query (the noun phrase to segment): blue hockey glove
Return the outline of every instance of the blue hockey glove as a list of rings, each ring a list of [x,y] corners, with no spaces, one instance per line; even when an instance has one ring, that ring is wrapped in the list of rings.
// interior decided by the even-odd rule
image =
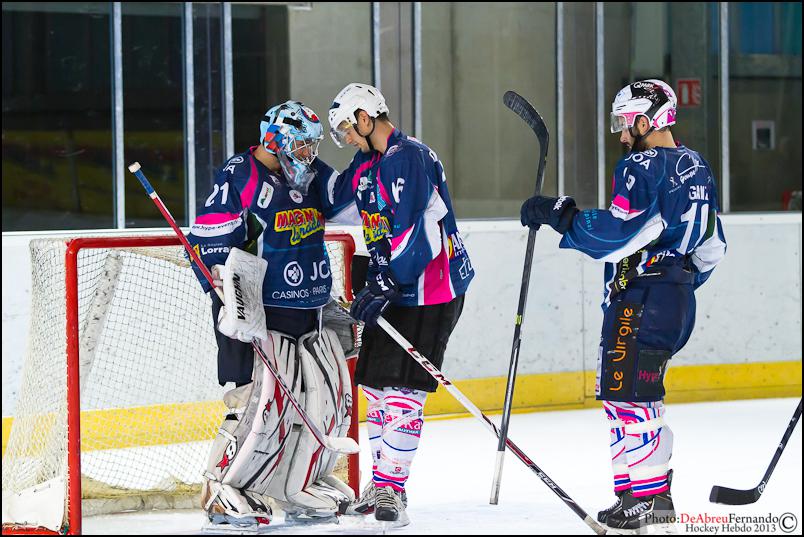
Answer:
[[[350,315],[357,320],[363,322],[369,327],[376,325],[379,317],[391,302],[399,298],[400,294],[399,286],[389,271],[369,274],[366,287],[359,292],[352,304],[350,310]]]
[[[542,224],[547,224],[554,228],[558,233],[563,234],[572,226],[572,222],[578,210],[574,201],[571,197],[563,196],[559,198],[543,196],[535,196],[525,201],[521,208],[521,222],[523,226],[527,226],[537,231]]]

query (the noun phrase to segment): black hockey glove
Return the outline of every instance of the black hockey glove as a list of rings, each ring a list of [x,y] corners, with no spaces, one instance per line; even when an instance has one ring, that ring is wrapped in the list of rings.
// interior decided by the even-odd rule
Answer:
[[[401,294],[399,290],[399,286],[389,271],[369,274],[366,287],[359,292],[352,304],[350,310],[350,315],[357,320],[363,322],[369,327],[376,325],[379,317],[387,307],[390,302],[399,298]]]
[[[538,230],[543,223],[549,225],[562,235],[572,226],[572,222],[578,210],[574,201],[571,197],[563,196],[559,198],[542,196],[535,196],[525,201],[521,208],[521,222],[523,226],[529,226],[531,229]]]

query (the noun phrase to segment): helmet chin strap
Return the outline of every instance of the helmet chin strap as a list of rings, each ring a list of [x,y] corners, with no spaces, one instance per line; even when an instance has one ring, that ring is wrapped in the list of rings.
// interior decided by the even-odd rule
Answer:
[[[370,118],[372,122],[372,127],[370,132],[366,136],[360,133],[357,127],[358,123],[356,121],[355,127],[355,131],[357,134],[365,139],[370,150],[371,151],[376,151],[371,141],[370,137],[373,133],[376,127],[376,118]]]
[[[634,132],[634,128],[636,125],[633,127],[629,127],[629,134],[634,138],[634,142],[631,149],[631,152],[640,152],[644,149],[640,149],[641,142],[654,131],[653,127],[649,128],[647,132],[643,135],[640,135],[638,131]]]

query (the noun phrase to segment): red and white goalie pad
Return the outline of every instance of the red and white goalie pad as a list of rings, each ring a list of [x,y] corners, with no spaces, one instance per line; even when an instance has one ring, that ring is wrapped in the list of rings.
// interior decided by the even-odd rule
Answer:
[[[228,411],[213,444],[205,475],[208,482],[202,499],[203,505],[209,514],[226,514],[234,517],[246,515],[233,508],[236,502],[221,502],[222,498],[239,494],[265,494],[285,453],[296,415],[296,411],[260,357],[255,356],[252,382],[225,393],[224,400]],[[295,339],[270,330],[268,340],[260,343],[267,357],[281,374],[297,399],[301,396],[301,376],[298,366]]]
[[[276,499],[285,512],[310,516],[327,516],[336,513],[340,503],[354,500],[354,492],[332,473],[338,458],[337,453],[324,449],[305,426],[298,419],[289,440],[285,455],[275,476],[268,489],[268,495]],[[327,436],[346,437],[352,418],[352,397],[351,382],[342,347],[337,335],[332,329],[324,327],[320,333],[314,332],[302,336],[299,341],[299,359],[303,380],[302,404],[311,419]]]
[[[232,517],[255,516],[250,512],[239,512],[237,504],[249,505],[245,494],[254,499],[258,495],[274,498],[285,511],[292,514],[316,517],[331,516],[337,512],[341,503],[354,500],[353,490],[332,474],[339,454],[323,448],[303,423],[260,358],[256,357],[252,382],[228,392],[224,399],[229,411],[215,440],[205,475],[208,481],[202,501],[209,514],[221,512]],[[333,330],[324,326],[321,332],[312,332],[300,337],[298,347],[295,339],[274,331],[268,331],[268,340],[262,346],[268,357],[279,371],[310,418],[325,435],[341,437],[347,436],[352,417],[352,400],[351,381],[340,341]],[[239,494],[243,497],[243,502],[230,501]]]

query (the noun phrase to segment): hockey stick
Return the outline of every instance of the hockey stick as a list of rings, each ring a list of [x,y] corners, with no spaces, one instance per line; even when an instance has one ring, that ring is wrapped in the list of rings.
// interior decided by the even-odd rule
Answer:
[[[474,416],[484,423],[487,428],[500,439],[501,433],[491,420],[455,386],[426,358],[384,318],[381,315],[378,319],[378,325],[393,339]],[[598,535],[605,535],[608,531],[595,521],[524,453],[515,443],[506,437],[505,445],[528,467],[571,509]],[[348,312],[345,301],[341,299],[336,301],[340,307]]]
[[[799,420],[802,410],[802,402],[801,399],[798,405],[766,472],[761,481],[756,487],[748,490],[740,490],[714,485],[711,490],[709,500],[713,503],[719,503],[729,505],[744,505],[753,503],[757,501],[763,493],[781,455]]]
[[[516,374],[521,340],[521,331],[527,300],[535,242],[537,230],[531,229],[529,232],[514,331],[513,341],[498,445],[495,468],[490,499],[490,504],[498,504],[507,435],[510,419]],[[535,195],[539,195],[542,187],[549,139],[549,135],[543,119],[528,101],[513,91],[507,91],[504,95],[503,101],[505,105],[526,122],[536,135],[540,148]]]
[[[334,437],[324,435],[312,421],[298,402],[280,374],[264,353],[256,339],[251,342],[254,349],[276,380],[280,387],[320,445],[327,449],[343,454],[354,454],[360,451],[358,444],[350,437]],[[135,162],[128,167],[129,171],[135,175],[175,233],[179,238],[186,251],[224,303],[222,290],[215,285],[212,275],[179,228],[172,216],[141,170],[139,162]]]

